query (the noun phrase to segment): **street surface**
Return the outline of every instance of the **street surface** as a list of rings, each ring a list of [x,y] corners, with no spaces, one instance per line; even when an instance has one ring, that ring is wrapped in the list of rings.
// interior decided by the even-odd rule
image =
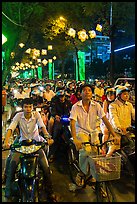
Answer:
[[[64,156],[60,154],[60,156],[52,163],[50,163],[50,167],[52,174],[52,178],[54,189],[54,190],[60,197],[60,202],[96,202],[96,196],[94,191],[91,186],[86,186],[86,188],[80,190],[76,190],[76,192],[73,192],[69,191],[69,184],[72,183],[69,175],[67,163],[65,162],[65,158]],[[112,181],[112,183],[114,190],[116,196],[117,202],[135,202],[135,178],[133,178],[129,176],[120,176],[122,177],[118,180]],[[6,121],[8,120],[10,115],[9,110],[8,107],[2,116],[3,126],[2,134],[4,137],[4,134],[8,125]],[[5,165],[5,161],[9,152],[10,151],[4,151],[6,152],[2,152],[2,173],[3,175]],[[2,202],[6,202],[6,200],[4,196],[4,185],[2,185]]]

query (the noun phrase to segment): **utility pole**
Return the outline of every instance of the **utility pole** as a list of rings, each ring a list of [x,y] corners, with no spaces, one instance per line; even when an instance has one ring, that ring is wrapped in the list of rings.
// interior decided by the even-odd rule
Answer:
[[[113,76],[114,71],[113,73],[114,70],[114,53],[113,38],[113,34],[114,30],[113,32],[112,19],[112,14],[113,16],[112,11],[112,3],[111,1],[110,12],[110,29],[111,27],[110,36],[110,80],[113,84],[114,80],[114,74]]]

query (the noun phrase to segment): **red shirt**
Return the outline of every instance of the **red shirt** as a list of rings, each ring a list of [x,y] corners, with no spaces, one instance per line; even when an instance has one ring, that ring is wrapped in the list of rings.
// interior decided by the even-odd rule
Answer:
[[[75,94],[73,94],[70,96],[70,100],[72,104],[75,104],[78,100]]]

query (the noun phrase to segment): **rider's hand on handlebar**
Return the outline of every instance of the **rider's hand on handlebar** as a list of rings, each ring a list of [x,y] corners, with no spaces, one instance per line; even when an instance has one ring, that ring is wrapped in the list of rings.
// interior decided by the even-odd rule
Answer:
[[[77,151],[82,148],[82,143],[76,138],[72,140],[74,141]]]
[[[54,142],[54,140],[50,138],[47,139],[48,145],[52,145]]]
[[[116,145],[120,144],[120,137],[116,137],[112,138],[114,139],[114,144]]]
[[[3,148],[4,149],[9,149],[10,148],[10,144],[9,143],[5,143],[4,141]]]
[[[127,134],[127,132],[126,128],[121,128],[122,134],[125,135]]]

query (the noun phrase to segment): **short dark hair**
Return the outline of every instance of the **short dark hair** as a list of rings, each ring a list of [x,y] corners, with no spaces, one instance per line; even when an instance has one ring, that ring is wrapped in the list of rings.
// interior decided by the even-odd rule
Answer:
[[[22,101],[22,106],[23,108],[24,104],[30,105],[34,103],[33,102],[32,98],[24,98]]]
[[[91,90],[92,92],[92,88],[91,84],[84,84],[80,86],[80,94],[85,87],[89,87]]]

